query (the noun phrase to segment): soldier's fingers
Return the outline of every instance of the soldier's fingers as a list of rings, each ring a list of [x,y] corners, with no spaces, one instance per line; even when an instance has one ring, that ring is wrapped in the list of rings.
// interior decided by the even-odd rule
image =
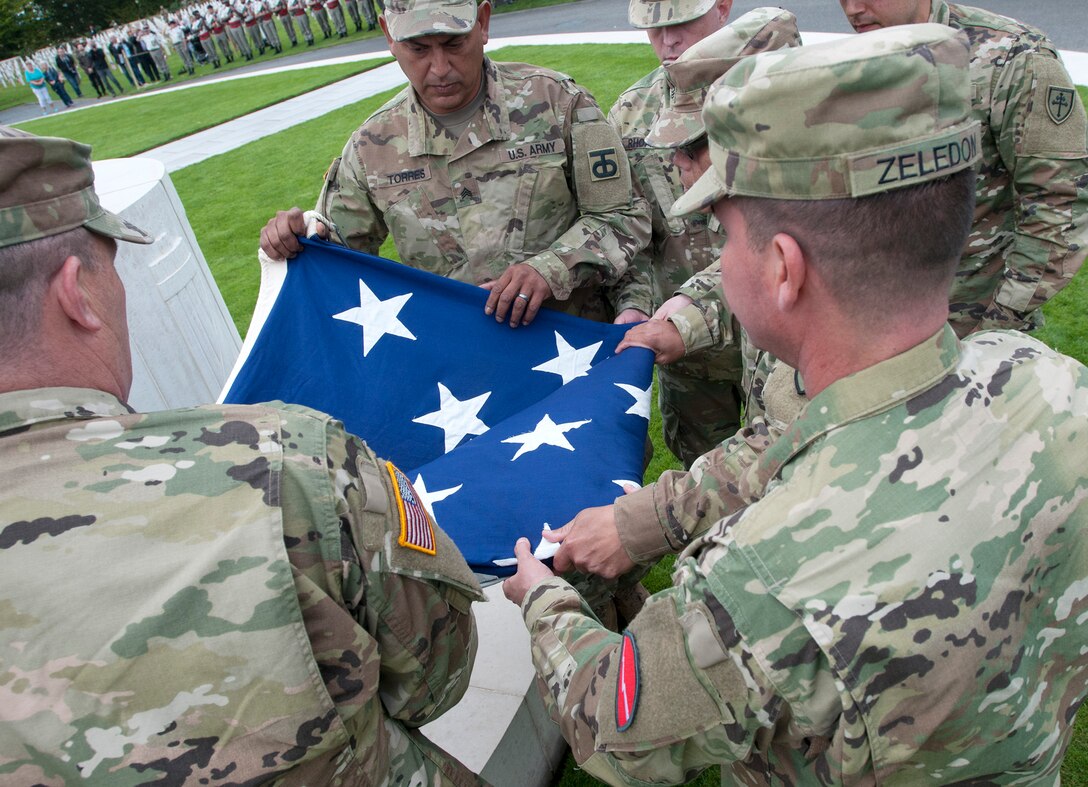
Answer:
[[[498,285],[492,294],[496,299],[494,310],[495,319],[499,322],[505,321],[513,306],[516,299],[517,290],[515,286],[508,282],[500,291]]]
[[[575,565],[569,556],[570,550],[564,545],[559,548],[552,558],[553,569],[558,573],[566,573],[575,567]]]
[[[261,231],[260,247],[270,259],[282,261],[287,259],[290,253],[287,249],[280,241],[278,232],[272,220]]]
[[[555,529],[542,530],[542,538],[547,541],[554,543],[560,543],[569,535],[574,523],[573,521],[562,527]]]
[[[266,225],[262,233],[262,246],[267,254],[275,259],[287,259],[294,256],[300,248],[292,223],[291,211],[279,211]],[[305,226],[301,222],[301,211],[298,216],[300,230]]]
[[[532,559],[533,557],[531,544],[527,538],[521,537],[516,542],[514,552],[520,566],[523,560]]]
[[[501,300],[511,276],[509,269],[498,280],[489,283],[490,294],[485,305],[485,315],[495,315],[497,321],[502,321],[505,317],[508,306],[508,299],[506,305],[502,305],[500,311],[500,304]]]
[[[521,324],[531,302],[532,296],[520,289],[516,282],[508,288],[511,292],[516,292],[510,303],[509,324],[511,328],[515,328]]]
[[[526,305],[526,308],[522,316],[522,325],[529,325],[534,320],[543,304],[548,296],[542,296],[538,291],[532,295]],[[547,292],[550,294],[550,290]]]
[[[286,221],[288,230],[294,235],[299,235],[305,232],[306,225],[305,216],[301,209],[296,206],[286,211],[282,211],[277,215],[282,215]]]

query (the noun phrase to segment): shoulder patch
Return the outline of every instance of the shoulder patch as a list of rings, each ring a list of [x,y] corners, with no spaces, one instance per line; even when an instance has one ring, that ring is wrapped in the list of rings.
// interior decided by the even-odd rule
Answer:
[[[1047,112],[1053,122],[1060,125],[1072,115],[1076,97],[1075,92],[1072,88],[1051,85],[1047,87],[1046,102]]]
[[[390,462],[386,462],[386,468],[392,481],[392,485],[397,504],[400,521],[400,533],[397,544],[404,547],[432,555],[437,553],[434,525],[430,515],[416,494],[411,483],[405,475]]]
[[[1078,158],[1086,155],[1086,135],[1088,131],[1088,116],[1065,68],[1056,58],[1040,54],[1030,55],[1030,63],[1035,82],[1031,97],[1030,110],[1024,120],[1023,136],[1017,153],[1030,156],[1052,156],[1062,158]]]
[[[634,637],[629,631],[625,631],[621,640],[619,670],[617,680],[615,717],[618,731],[622,732],[628,729],[633,723],[639,699],[639,677],[638,650]]]
[[[609,180],[620,176],[620,167],[615,147],[606,148],[588,151],[587,155],[589,160],[591,179],[594,181]]]

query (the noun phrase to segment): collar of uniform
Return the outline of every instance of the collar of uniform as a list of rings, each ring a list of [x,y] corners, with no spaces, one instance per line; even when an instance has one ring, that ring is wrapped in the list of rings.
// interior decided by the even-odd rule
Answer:
[[[944,0],[932,0],[932,8],[929,22],[945,25],[949,24],[951,13],[948,3]]]
[[[935,385],[955,370],[960,356],[961,346],[953,331],[946,323],[938,332],[905,352],[841,379],[829,386],[814,398],[780,438],[768,448],[760,462],[759,474],[768,484],[792,458],[822,436],[844,425],[888,410]]]
[[[461,140],[472,140],[459,146],[455,140],[451,140],[435,122],[420,102],[414,90],[409,87],[410,105],[408,115],[408,152],[409,156],[432,155],[454,158],[476,149],[493,140],[510,139],[510,122],[503,84],[494,63],[485,56],[484,61],[484,76],[486,88],[482,111],[461,136]]]
[[[40,388],[0,393],[0,435],[47,421],[67,419],[88,419],[106,416],[119,416],[134,412],[114,396],[98,390],[79,388]]]

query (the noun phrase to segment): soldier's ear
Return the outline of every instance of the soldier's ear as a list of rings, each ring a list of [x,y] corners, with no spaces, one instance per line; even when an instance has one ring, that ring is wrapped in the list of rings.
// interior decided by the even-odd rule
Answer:
[[[103,322],[95,310],[88,292],[88,278],[90,274],[81,258],[76,255],[71,255],[64,262],[60,270],[54,277],[50,284],[50,292],[68,319],[84,331],[95,332],[103,327]]]
[[[487,44],[489,35],[489,22],[492,9],[491,2],[484,0],[479,6],[477,12],[477,24],[481,27],[483,39],[483,43]]]
[[[793,309],[800,297],[808,274],[808,264],[801,246],[793,236],[786,233],[780,232],[775,235],[768,246],[773,272],[771,279],[771,285],[774,290],[771,294],[780,311],[787,312]]]
[[[389,32],[386,19],[383,13],[378,16],[378,21],[382,31],[384,33],[387,43],[391,48],[394,42]]]

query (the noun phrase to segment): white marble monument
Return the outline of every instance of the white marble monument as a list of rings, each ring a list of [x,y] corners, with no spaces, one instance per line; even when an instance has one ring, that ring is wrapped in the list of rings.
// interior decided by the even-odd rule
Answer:
[[[241,348],[241,340],[187,220],[186,213],[163,165],[152,158],[130,158],[94,162],[96,190],[104,207],[150,233],[156,240],[151,246],[118,243],[117,269],[126,287],[134,376],[129,402],[137,411],[153,411],[215,402]]]

